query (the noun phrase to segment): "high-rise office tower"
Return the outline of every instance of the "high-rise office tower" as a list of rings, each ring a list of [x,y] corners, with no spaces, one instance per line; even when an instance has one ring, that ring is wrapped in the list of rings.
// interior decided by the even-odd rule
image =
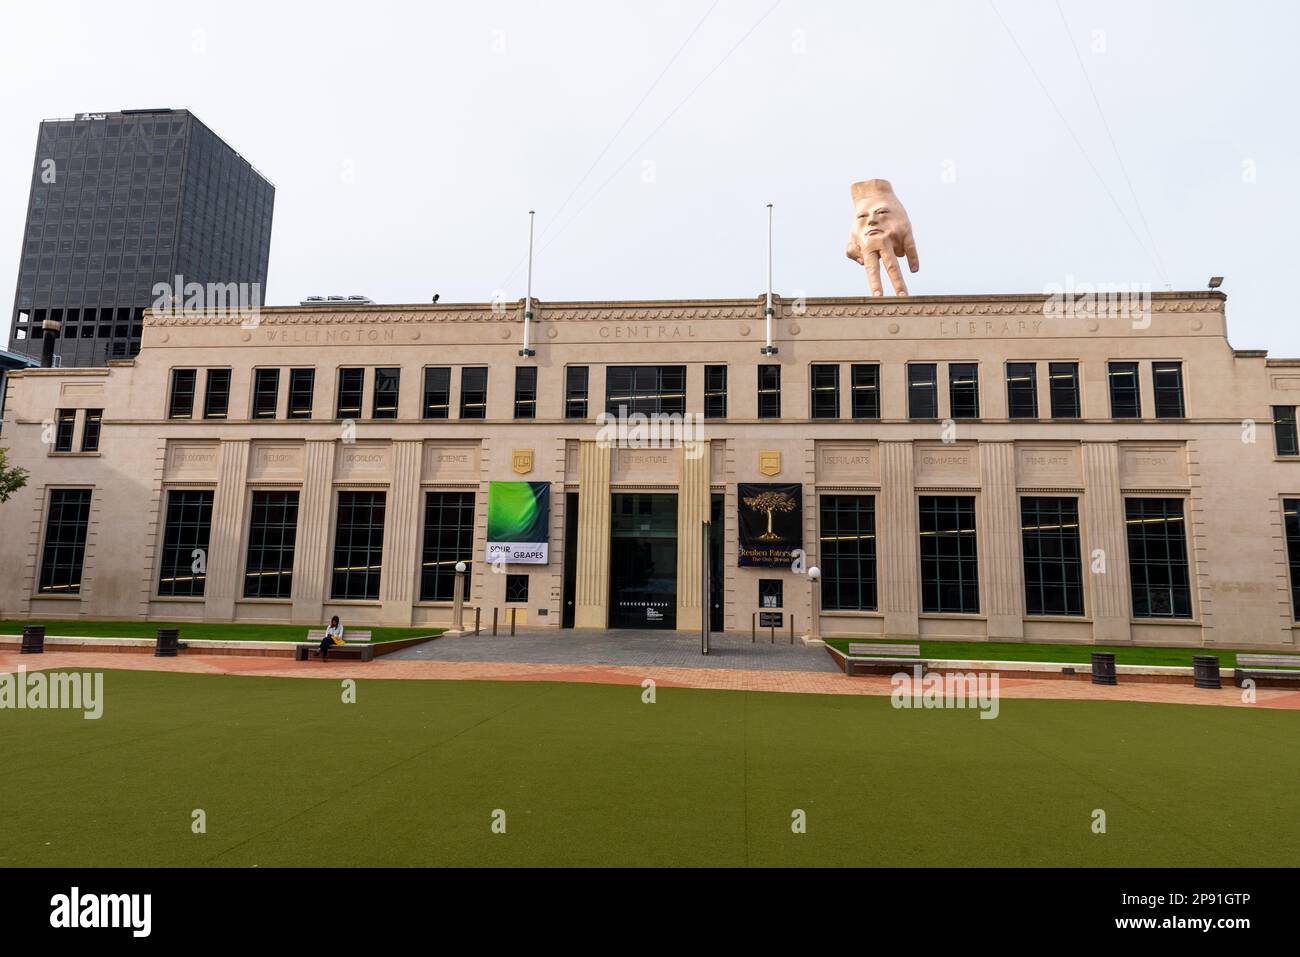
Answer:
[[[55,336],[53,355],[64,366],[92,366],[135,355],[140,345],[143,311],[159,298],[154,286],[160,283],[243,284],[265,291],[275,187],[188,110],[151,109],[85,114],[40,124],[16,289],[10,350],[39,358],[47,330]]]

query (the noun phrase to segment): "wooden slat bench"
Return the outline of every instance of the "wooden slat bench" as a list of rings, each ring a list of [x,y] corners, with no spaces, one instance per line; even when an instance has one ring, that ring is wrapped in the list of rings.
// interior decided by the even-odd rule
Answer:
[[[845,662],[845,671],[849,676],[856,673],[879,674],[881,669],[886,668],[897,670],[918,665],[925,666],[928,662],[920,656],[920,644],[901,644],[850,642]]]
[[[372,631],[344,629],[344,644],[332,646],[329,650],[329,657],[356,658],[362,661],[373,660],[375,647],[371,643]],[[308,632],[308,643],[295,645],[295,660],[306,661],[318,648],[325,635],[325,629],[315,629]]]
[[[1290,655],[1239,654],[1236,656],[1237,664],[1234,670],[1234,681],[1240,688],[1246,678],[1252,679],[1257,686],[1289,687],[1300,684],[1300,664],[1300,656]]]

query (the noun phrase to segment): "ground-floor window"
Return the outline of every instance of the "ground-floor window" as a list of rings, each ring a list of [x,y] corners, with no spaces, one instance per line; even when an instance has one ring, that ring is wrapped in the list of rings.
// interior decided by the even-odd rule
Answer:
[[[426,492],[425,499],[424,532],[420,592],[420,601],[453,601],[455,596],[456,562],[463,561],[467,564],[466,581],[468,586],[473,560],[474,508],[474,492]]]
[[[820,499],[820,554],[822,577],[822,609],[827,610],[877,610],[877,586],[874,495],[823,495]]]
[[[1081,550],[1077,498],[1023,497],[1021,501],[1023,558],[1026,596],[1026,610],[1029,615],[1080,615],[1084,614],[1081,568]]]
[[[79,594],[92,491],[88,489],[55,489],[50,491],[50,502],[48,511],[38,590],[40,594]]]
[[[386,494],[382,492],[340,492],[338,497],[331,598],[338,600],[378,600],[381,577]]]
[[[158,593],[161,597],[199,597],[204,595],[214,493],[210,490],[171,490],[168,495]]]
[[[919,527],[922,588],[922,611],[926,613],[979,613],[979,600],[975,501],[973,496],[921,496],[919,508]]]
[[[276,598],[283,599],[291,597],[299,497],[298,491],[258,491],[253,493],[244,587],[244,598]]]
[[[1289,562],[1293,616],[1300,622],[1300,499],[1285,499],[1283,503],[1285,535]]]
[[[1131,498],[1125,500],[1126,522],[1133,614],[1137,618],[1192,618],[1183,502],[1179,499]]]

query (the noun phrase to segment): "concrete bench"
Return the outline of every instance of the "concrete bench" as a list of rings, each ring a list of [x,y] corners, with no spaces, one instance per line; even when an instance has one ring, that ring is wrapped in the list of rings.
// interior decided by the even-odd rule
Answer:
[[[1300,685],[1300,656],[1285,655],[1237,654],[1237,666],[1234,669],[1234,682],[1239,688],[1247,678],[1253,680],[1257,686],[1290,687]]]
[[[845,673],[851,675],[857,672],[878,674],[882,668],[891,668],[896,670],[904,666],[927,665],[928,661],[920,657],[920,644],[901,644],[850,642],[845,662]]]
[[[353,630],[344,628],[344,644],[333,645],[329,650],[329,656],[343,658],[356,658],[362,661],[373,661],[375,647],[371,642],[372,632],[368,630]],[[325,629],[315,629],[308,632],[308,643],[295,645],[295,660],[306,661],[319,646],[325,635]]]

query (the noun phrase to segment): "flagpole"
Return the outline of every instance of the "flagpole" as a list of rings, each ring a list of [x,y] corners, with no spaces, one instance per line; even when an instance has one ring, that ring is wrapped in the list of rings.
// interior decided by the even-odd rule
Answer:
[[[534,231],[534,225],[535,211],[530,210],[527,286],[524,317],[523,346],[518,355],[525,357],[535,356],[535,350],[530,348],[530,328],[532,317],[532,286]]]
[[[778,351],[773,342],[773,320],[774,316],[772,284],[772,228],[773,204],[767,204],[768,216],[767,282],[765,310],[766,344],[760,352],[764,355],[775,355]]]

